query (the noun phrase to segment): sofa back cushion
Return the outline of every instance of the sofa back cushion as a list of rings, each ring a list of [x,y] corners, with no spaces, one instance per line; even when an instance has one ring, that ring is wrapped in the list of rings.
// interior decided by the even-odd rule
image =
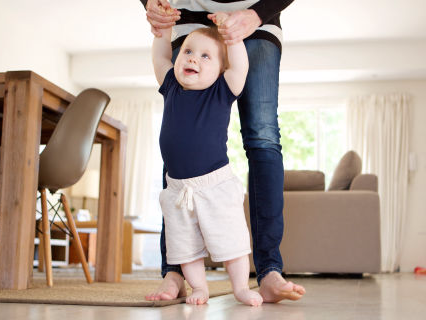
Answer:
[[[285,170],[284,177],[284,191],[325,191],[325,178],[324,173],[320,171],[302,170]]]
[[[352,181],[355,177],[361,173],[362,161],[358,154],[354,151],[348,151],[341,159],[338,164],[335,170],[331,181],[328,190],[348,190]]]

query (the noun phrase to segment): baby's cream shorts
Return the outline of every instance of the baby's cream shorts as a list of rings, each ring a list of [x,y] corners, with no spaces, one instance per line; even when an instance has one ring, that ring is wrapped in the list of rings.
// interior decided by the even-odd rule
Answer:
[[[167,255],[168,264],[181,264],[191,262],[207,256],[209,251],[212,260],[216,262],[226,261],[243,256],[251,252],[249,234],[243,208],[244,194],[244,189],[241,182],[232,172],[230,166],[226,166],[202,176],[180,180],[167,177],[167,188],[160,193],[160,202],[164,218]]]

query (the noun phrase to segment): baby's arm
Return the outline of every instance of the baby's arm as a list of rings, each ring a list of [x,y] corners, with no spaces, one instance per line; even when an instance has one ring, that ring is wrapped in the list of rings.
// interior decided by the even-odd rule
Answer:
[[[228,57],[229,67],[224,73],[225,79],[230,89],[235,96],[238,96],[243,90],[248,70],[249,65],[247,53],[243,40],[236,43],[231,45],[227,45],[227,53]],[[220,28],[221,25],[225,23],[228,16],[228,13],[219,12],[212,15],[212,19],[216,25]]]
[[[232,93],[237,96],[241,93],[244,87],[249,66],[248,58],[246,49],[243,41],[240,41],[235,44],[227,46],[228,58],[229,63],[229,67],[224,73],[224,77]]]
[[[161,86],[164,80],[166,74],[173,66],[172,61],[171,63],[172,58],[171,37],[171,28],[166,29],[158,29],[162,34],[161,38],[155,37],[153,42],[152,51],[152,58],[154,69],[155,75],[158,83]]]

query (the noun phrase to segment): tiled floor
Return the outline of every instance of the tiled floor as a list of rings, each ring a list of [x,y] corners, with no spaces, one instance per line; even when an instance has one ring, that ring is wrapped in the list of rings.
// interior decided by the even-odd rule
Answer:
[[[109,320],[115,319],[138,320],[145,319],[156,320],[165,319],[169,320],[189,319],[193,320],[216,319],[237,320],[272,319],[298,320],[319,319],[337,319],[341,320],[350,319],[384,319],[388,320],[399,319],[426,319],[426,275],[418,276],[411,274],[382,274],[361,279],[339,278],[297,277],[291,280],[305,286],[307,293],[302,300],[295,302],[282,302],[278,304],[263,304],[260,308],[248,307],[237,303],[232,295],[223,296],[211,299],[206,306],[191,306],[183,304],[160,308],[139,308],[72,306],[17,304],[0,304],[0,319],[15,320],[27,319],[64,320],[83,319],[87,320],[96,319]]]

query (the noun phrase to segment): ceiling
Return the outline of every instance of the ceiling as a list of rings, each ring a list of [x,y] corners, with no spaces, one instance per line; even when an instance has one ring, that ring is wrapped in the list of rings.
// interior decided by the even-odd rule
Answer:
[[[68,53],[78,53],[92,51],[117,50],[148,47],[152,41],[149,25],[146,20],[145,11],[139,0],[27,0],[0,0],[0,7],[15,18],[33,29],[37,29],[44,37],[56,42]],[[393,40],[426,40],[426,0],[296,0],[281,14],[285,40],[289,43],[353,41]]]

